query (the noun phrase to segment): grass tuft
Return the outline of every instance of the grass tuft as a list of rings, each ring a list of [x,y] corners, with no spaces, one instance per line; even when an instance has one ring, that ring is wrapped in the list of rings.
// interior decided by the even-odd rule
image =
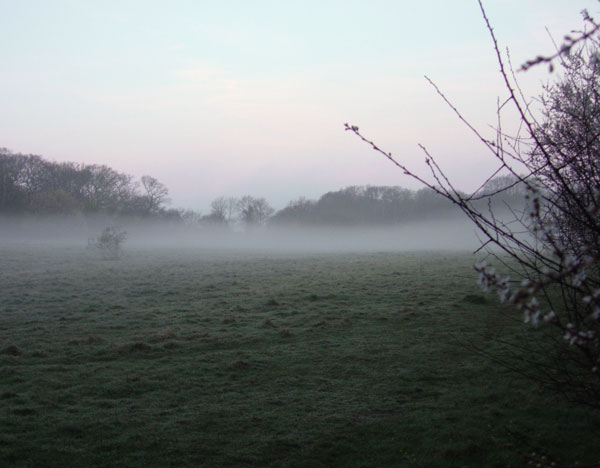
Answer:
[[[488,301],[484,296],[476,294],[470,294],[465,296],[464,295],[463,302],[465,302],[471,304],[481,305],[489,303],[488,302]]]
[[[149,339],[150,342],[155,343],[164,341],[172,339],[176,337],[176,333],[174,329],[172,328],[171,328],[166,329],[166,330],[152,334]]]
[[[232,367],[239,368],[246,368],[250,366],[249,362],[244,360],[236,360],[231,363]]]
[[[261,328],[275,328],[275,326],[273,322],[269,317],[265,317],[262,321],[261,324]]]
[[[23,354],[21,350],[15,345],[11,344],[0,350],[0,354],[10,356],[20,356]]]
[[[145,343],[140,342],[133,343],[122,345],[117,348],[120,353],[131,353],[146,352],[152,350],[151,346]]]

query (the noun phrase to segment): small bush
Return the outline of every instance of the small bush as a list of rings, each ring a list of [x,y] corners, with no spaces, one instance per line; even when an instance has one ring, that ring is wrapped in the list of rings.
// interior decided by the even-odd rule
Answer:
[[[127,236],[127,232],[116,227],[106,227],[98,238],[94,239],[88,241],[88,247],[97,249],[100,253],[103,259],[119,259],[122,253],[122,244],[125,240]]]

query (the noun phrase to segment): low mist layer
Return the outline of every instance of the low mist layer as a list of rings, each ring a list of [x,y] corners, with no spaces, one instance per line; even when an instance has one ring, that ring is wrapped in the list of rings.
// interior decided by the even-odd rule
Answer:
[[[84,248],[98,237],[107,226],[114,227],[126,233],[123,249],[147,247],[166,248],[243,249],[283,251],[326,251],[451,250],[476,249],[479,243],[473,227],[469,222],[457,219],[415,222],[393,227],[268,227],[246,231],[237,231],[228,229],[188,227],[168,222],[121,220],[116,224],[114,219],[101,217],[78,219],[69,218],[35,217],[24,218],[2,217],[0,221],[0,242],[4,244],[24,243],[45,244],[58,244]]]

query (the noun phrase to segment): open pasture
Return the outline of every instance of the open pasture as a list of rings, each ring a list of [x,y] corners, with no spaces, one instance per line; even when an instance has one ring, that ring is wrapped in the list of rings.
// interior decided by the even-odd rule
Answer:
[[[369,467],[438,467],[525,466],[529,453],[543,448],[564,462],[590,463],[599,459],[600,423],[598,416],[537,391],[533,384],[474,351],[473,346],[503,354],[503,346],[495,339],[537,332],[522,325],[519,317],[476,288],[472,255],[457,253],[384,253],[288,254],[172,249],[127,249],[124,259],[104,262],[82,248],[5,246],[0,248],[0,466],[33,467],[236,467]]]

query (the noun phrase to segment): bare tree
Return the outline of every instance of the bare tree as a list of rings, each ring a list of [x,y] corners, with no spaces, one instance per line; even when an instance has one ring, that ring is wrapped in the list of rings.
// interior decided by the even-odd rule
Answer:
[[[230,224],[233,220],[237,211],[238,207],[238,199],[231,197],[227,197],[221,196],[211,202],[211,211],[210,215],[208,215],[211,220],[225,224]]]
[[[557,61],[561,72],[552,85],[544,86],[538,101],[543,114],[539,119],[523,94],[510,64],[510,57],[502,54],[481,2],[478,3],[490,34],[507,94],[506,100],[498,109],[498,126],[495,140],[487,139],[468,121],[431,80],[427,78],[436,91],[487,150],[497,163],[497,168],[481,181],[479,189],[468,195],[460,192],[423,145],[429,176],[420,175],[362,135],[357,126],[346,124],[345,129],[352,132],[405,173],[457,205],[477,227],[483,238],[481,249],[521,281],[517,287],[509,276],[500,275],[484,261],[475,265],[483,289],[496,289],[501,300],[514,305],[523,312],[525,321],[533,324],[546,323],[556,331],[553,349],[528,345],[540,344],[538,333],[530,336],[538,343],[524,343],[521,349],[544,351],[547,355],[531,357],[530,376],[556,390],[570,400],[600,408],[600,152],[600,88],[599,84],[600,52],[599,25],[584,11],[585,28],[574,37],[568,36],[553,56],[536,58],[523,65],[522,70],[541,63],[548,63],[552,72]],[[499,194],[514,192],[517,186],[526,190],[525,210],[513,210],[510,219],[496,217],[491,200]],[[520,132],[513,135],[504,134],[501,124],[502,113],[511,104],[520,117]],[[489,182],[499,175],[505,175],[505,183],[495,186]]]
[[[145,175],[141,179],[142,185],[146,193],[145,197],[148,205],[148,211],[153,212],[158,212],[163,205],[169,203],[168,190],[163,184],[153,177]]]
[[[274,210],[264,198],[257,198],[247,195],[240,198],[237,205],[239,212],[240,219],[244,224],[245,226],[250,228],[264,225],[268,218],[273,214]]]

